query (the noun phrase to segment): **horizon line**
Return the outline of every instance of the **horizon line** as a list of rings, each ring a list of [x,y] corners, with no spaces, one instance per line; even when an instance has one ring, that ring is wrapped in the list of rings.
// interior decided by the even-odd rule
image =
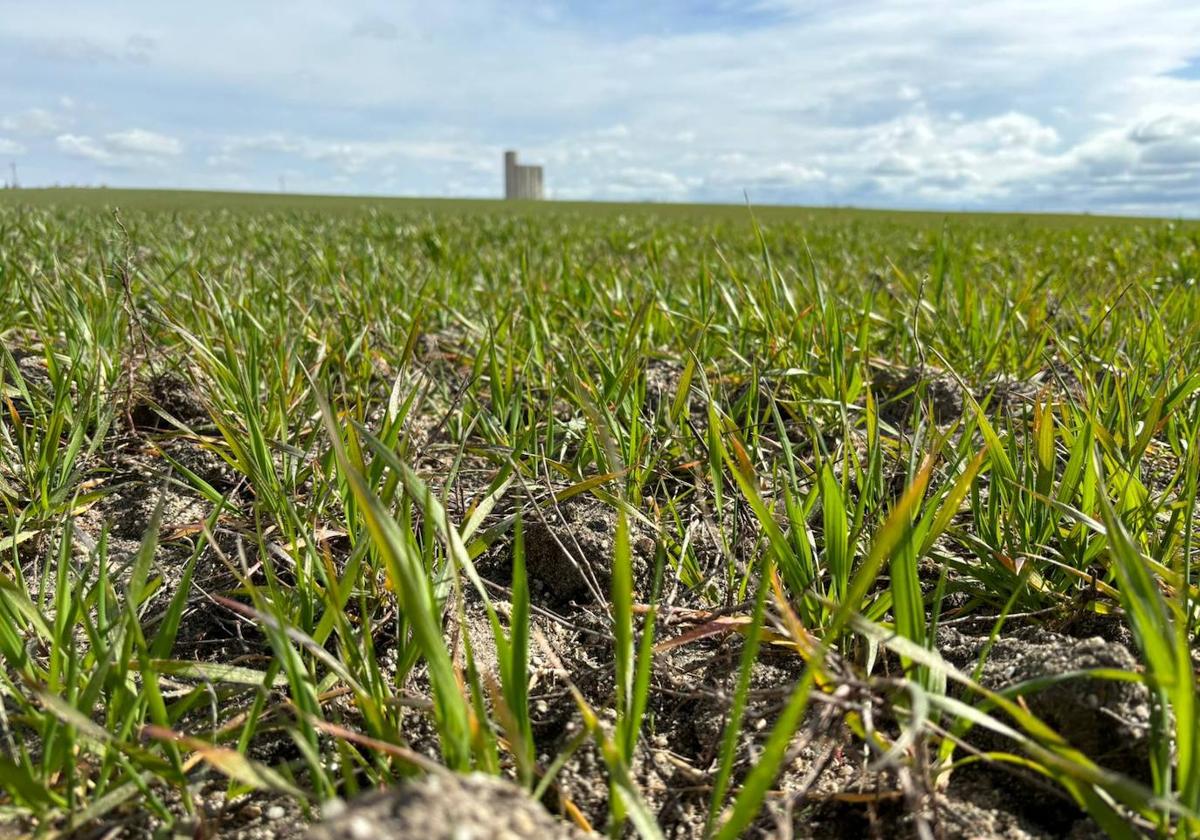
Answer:
[[[0,200],[15,198],[17,194],[86,193],[186,194],[248,198],[332,200],[343,202],[465,202],[524,208],[542,206],[598,205],[612,207],[643,207],[736,209],[743,208],[753,213],[756,208],[773,210],[846,211],[873,213],[894,213],[929,216],[961,215],[986,217],[991,216],[1071,217],[1095,219],[1200,222],[1200,213],[1194,216],[1130,211],[1120,213],[1082,209],[1072,210],[984,209],[847,204],[801,204],[770,202],[756,202],[748,196],[744,202],[696,201],[676,201],[668,199],[629,199],[579,198],[507,199],[501,196],[388,195],[328,192],[287,192],[229,188],[161,187],[89,185],[5,186],[0,191]]]

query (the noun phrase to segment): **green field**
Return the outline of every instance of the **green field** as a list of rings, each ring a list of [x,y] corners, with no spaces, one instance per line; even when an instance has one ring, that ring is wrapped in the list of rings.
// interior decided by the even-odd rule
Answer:
[[[441,201],[83,190],[0,192],[0,652],[0,833],[299,836],[327,801],[444,768],[508,777],[568,823],[617,836],[1200,837],[1200,739],[1196,499],[1200,488],[1200,224],[1151,220],[772,208]]]

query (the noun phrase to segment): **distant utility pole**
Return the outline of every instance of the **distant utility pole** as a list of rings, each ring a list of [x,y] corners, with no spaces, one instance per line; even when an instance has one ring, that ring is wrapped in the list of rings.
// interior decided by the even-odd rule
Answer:
[[[15,160],[10,162],[11,176],[10,187],[14,189],[19,187]]]

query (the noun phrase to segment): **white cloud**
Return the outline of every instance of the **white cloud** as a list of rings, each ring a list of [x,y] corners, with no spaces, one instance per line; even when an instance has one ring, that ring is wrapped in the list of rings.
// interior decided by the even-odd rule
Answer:
[[[1078,168],[1087,178],[1103,178],[1116,176],[1130,169],[1137,162],[1137,151],[1124,132],[1117,130],[1109,130],[1097,134],[1080,143],[1065,156],[1066,166]]]
[[[958,202],[1007,197],[1022,182],[1036,179],[1057,166],[1054,150],[1061,138],[1053,128],[1028,115],[1012,111],[975,120],[952,114],[940,117],[920,109],[868,130],[856,152],[840,156],[838,168],[849,173],[861,171],[876,178],[875,189],[886,195],[915,194]],[[870,161],[864,167],[860,160]]]
[[[210,168],[224,170],[226,171],[243,168],[243,161],[236,156],[224,153],[218,153],[206,156],[204,164]]]
[[[74,27],[64,20],[64,25],[39,32],[26,39],[31,50],[37,57],[83,64],[120,63],[144,64],[150,61],[157,48],[157,40],[151,36],[136,32],[127,36],[115,38],[96,38],[92,33],[112,27],[99,23],[91,31],[70,32]],[[20,25],[9,25],[12,31],[19,31]]]
[[[178,157],[183,151],[183,145],[178,139],[154,132],[136,128],[123,131],[109,133],[100,141],[88,135],[80,135],[69,133],[62,134],[55,138],[55,146],[62,153],[72,157],[89,160],[108,167],[129,168],[161,166],[165,158]]]
[[[979,127],[982,131],[981,139],[985,141],[990,140],[1000,146],[1011,147],[1025,147],[1039,149],[1054,147],[1060,140],[1058,133],[1053,127],[1043,124],[1035,118],[1013,111],[1001,115],[984,120]]]
[[[629,127],[623,124],[618,123],[609,127],[596,131],[595,136],[600,139],[621,140],[628,138],[631,134]]]
[[[176,138],[143,129],[135,128],[106,135],[107,146],[116,153],[156,156],[177,156],[183,152],[182,142]]]
[[[915,157],[894,152],[885,155],[870,167],[868,171],[873,174],[886,177],[915,175],[918,171],[918,163]]]
[[[1182,167],[1190,168],[1194,165],[1200,165],[1200,136],[1174,139],[1169,141],[1157,143],[1143,150],[1140,158],[1143,163],[1178,169]]]
[[[0,118],[0,129],[25,136],[51,135],[61,131],[70,123],[62,116],[42,108],[30,108],[19,112]]]
[[[1172,114],[1145,121],[1133,127],[1128,133],[1129,139],[1139,144],[1151,144],[1166,140],[1170,140],[1200,132],[1200,123],[1193,124],[1191,121]]]
[[[610,189],[616,192],[635,194],[649,193],[676,196],[684,194],[688,186],[684,179],[672,172],[641,167],[624,167],[615,172],[609,183]]]
[[[21,155],[25,153],[26,149],[23,145],[7,138],[0,137],[0,155]]]
[[[55,144],[59,151],[70,156],[88,159],[101,163],[109,163],[112,159],[112,154],[87,135],[61,134],[55,140]]]
[[[1138,149],[1140,163],[1153,167],[1188,171],[1200,168],[1200,115],[1167,114],[1144,122],[1133,127],[1128,134],[1128,138]],[[1200,170],[1190,173],[1200,178]]]
[[[376,171],[380,167],[406,160],[434,164],[450,164],[469,167],[481,164],[490,168],[493,159],[499,160],[500,149],[464,143],[414,140],[400,141],[364,141],[315,138],[301,135],[291,136],[280,133],[228,138],[221,143],[219,153],[209,158],[210,165],[244,165],[248,156],[263,155],[293,156],[304,160],[326,164],[342,175],[351,175],[367,171]]]

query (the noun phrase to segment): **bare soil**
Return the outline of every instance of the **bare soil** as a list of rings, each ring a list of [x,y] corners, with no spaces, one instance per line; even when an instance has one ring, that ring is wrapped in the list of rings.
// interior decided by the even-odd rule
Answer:
[[[756,836],[809,838],[916,837],[1091,838],[1101,833],[1062,793],[1018,770],[984,762],[957,771],[943,789],[890,767],[876,767],[851,736],[843,715],[870,703],[886,719],[888,700],[859,687],[841,705],[816,703],[797,735]],[[682,586],[670,568],[664,570],[650,706],[634,767],[635,780],[669,838],[701,837],[742,649],[742,638],[731,630],[696,632],[738,609],[724,581],[715,572],[698,586]],[[527,521],[525,542],[533,603],[531,701],[539,761],[545,768],[572,743],[582,724],[571,686],[610,724],[614,690],[612,643],[605,609],[617,516],[607,503],[585,493]],[[118,432],[94,473],[109,492],[76,519],[85,548],[108,531],[111,556],[118,567],[130,563],[156,509],[162,508],[156,565],[163,584],[146,611],[149,630],[177,588],[213,505],[178,479],[178,463],[238,504],[249,501],[230,468],[204,441],[209,409],[186,377],[165,373],[148,382],[132,417],[135,428]],[[310,838],[408,837],[515,836],[580,837],[585,828],[568,826],[568,816],[597,831],[604,831],[610,791],[603,760],[589,741],[569,758],[541,806],[502,780],[436,775],[351,803],[309,833]],[[1138,684],[1071,679],[1028,696],[1029,708],[1099,763],[1134,775],[1145,774],[1149,709],[1145,689]],[[215,541],[199,553],[174,658],[262,666],[271,653],[260,627],[214,600],[237,589],[233,564],[246,528],[221,517],[212,529]],[[992,689],[1088,667],[1137,668],[1127,628],[1118,615],[1098,624],[1089,618],[1054,633],[1033,625],[1003,636],[992,645],[980,679]],[[285,797],[262,793],[225,802],[223,781],[200,774],[195,789],[201,812],[176,830],[196,837],[300,837],[317,814]],[[754,765],[804,663],[795,653],[767,645],[752,669],[750,701],[736,742],[735,785]],[[661,531],[630,518],[637,598],[651,599],[657,541],[692,539],[715,560],[731,547],[715,545],[698,508],[686,534]],[[962,414],[964,397],[958,381],[891,370],[878,374],[895,395],[887,416],[901,418],[920,381],[937,417]],[[951,664],[971,669],[986,645],[987,623],[942,630],[936,646]],[[79,836],[153,836],[161,832],[158,823],[133,801]],[[420,467],[435,484],[448,459],[435,446],[445,433],[439,418],[423,418]],[[250,753],[266,763],[295,761],[296,748],[279,728],[266,727]],[[507,544],[499,544],[479,563],[502,600],[512,570]],[[468,603],[469,632],[483,671],[496,670],[486,653],[491,633],[478,603]],[[486,460],[469,464],[454,499],[478,498],[492,476]],[[658,399],[673,400],[678,369],[664,363],[650,383]],[[409,741],[419,751],[435,755],[432,728],[415,713]],[[1007,748],[986,732],[971,732],[967,741],[978,750]],[[36,357],[22,356],[30,382],[38,383]],[[437,361],[447,353],[436,341],[423,349]],[[1009,387],[1011,397],[1050,382]],[[498,506],[497,517],[521,502],[518,497]],[[735,552],[747,552],[754,544],[751,532]],[[326,535],[332,555],[338,555],[337,535]],[[389,627],[382,626],[377,644],[386,647]],[[703,576],[725,564],[715,562],[700,570]],[[458,630],[447,634],[462,649]]]

